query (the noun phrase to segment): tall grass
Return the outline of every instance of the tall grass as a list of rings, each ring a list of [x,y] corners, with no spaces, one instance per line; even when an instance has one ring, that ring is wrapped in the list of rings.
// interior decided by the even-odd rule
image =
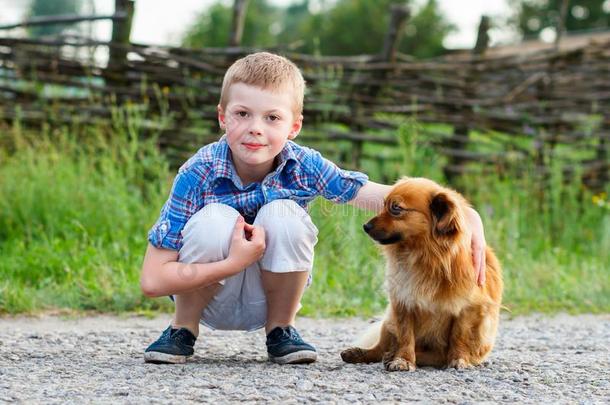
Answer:
[[[46,129],[34,136],[25,133],[17,126],[0,131],[0,238],[0,312],[11,313],[32,312],[53,308],[110,311],[172,310],[169,299],[144,299],[139,288],[139,272],[148,229],[154,222],[171,186],[172,172],[152,139],[144,141],[137,138],[139,119],[119,109],[114,128]],[[534,311],[610,312],[610,203],[604,195],[595,196],[575,181],[567,182],[558,169],[552,171],[549,187],[541,189],[539,179],[520,168],[519,174],[467,176],[459,186],[483,216],[488,243],[495,248],[503,264],[506,286],[505,303],[515,313]],[[381,312],[385,303],[383,288],[384,261],[375,245],[361,230],[362,224],[372,215],[347,205],[339,206],[317,200],[311,207],[311,215],[320,231],[316,254],[313,283],[303,298],[303,315],[368,315]],[[416,122],[403,126],[400,134],[405,161],[396,173],[430,177],[443,183],[441,159],[419,138]]]
[[[154,308],[159,306],[157,302],[143,299],[138,286],[138,271],[146,244],[145,233],[157,213],[167,192],[168,166],[155,147],[153,139],[142,143],[136,136],[138,128],[130,125],[121,125],[111,129],[86,129],[79,140],[66,129],[53,131],[45,130],[29,137],[16,126],[0,135],[9,146],[2,150],[0,169],[0,296],[0,311],[12,313],[59,307],[108,311]]]

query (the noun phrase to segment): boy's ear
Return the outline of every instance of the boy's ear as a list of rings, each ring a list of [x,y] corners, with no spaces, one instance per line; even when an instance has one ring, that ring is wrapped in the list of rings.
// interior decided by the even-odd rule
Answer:
[[[219,103],[217,106],[217,115],[220,128],[224,130],[226,126],[225,118],[225,114],[223,109],[221,105]]]
[[[292,125],[290,135],[289,133],[288,139],[292,140],[292,139],[296,138],[298,134],[299,134],[302,127],[303,115],[301,114],[294,122]]]

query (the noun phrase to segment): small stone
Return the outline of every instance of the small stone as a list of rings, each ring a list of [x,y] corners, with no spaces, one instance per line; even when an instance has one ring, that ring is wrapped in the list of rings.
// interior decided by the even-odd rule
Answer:
[[[313,389],[314,385],[311,381],[307,380],[298,380],[296,384],[296,388],[301,391],[308,391],[312,389]]]

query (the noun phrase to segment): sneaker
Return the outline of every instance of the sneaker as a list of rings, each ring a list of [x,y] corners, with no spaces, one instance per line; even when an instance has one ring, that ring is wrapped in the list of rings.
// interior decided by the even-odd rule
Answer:
[[[274,328],[267,336],[266,342],[269,360],[276,363],[283,364],[290,364],[311,363],[317,360],[317,353],[315,348],[311,345],[304,342],[295,328],[291,326],[288,326],[283,328],[279,327]]]
[[[186,328],[173,329],[170,325],[161,335],[158,339],[154,342],[145,350],[144,357],[145,362],[150,363],[165,363],[176,364],[185,363],[187,358],[194,354],[194,345],[197,338]]]

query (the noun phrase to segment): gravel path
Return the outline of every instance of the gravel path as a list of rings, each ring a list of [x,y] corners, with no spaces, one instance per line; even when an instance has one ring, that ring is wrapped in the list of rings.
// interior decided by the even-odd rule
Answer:
[[[410,373],[387,373],[380,364],[364,365],[349,365],[342,362],[338,354],[367,326],[367,321],[356,319],[326,320],[300,319],[298,325],[304,337],[319,348],[319,361],[311,365],[280,366],[266,362],[263,332],[213,332],[203,329],[196,346],[196,353],[186,365],[153,365],[143,363],[142,353],[147,344],[154,340],[169,321],[168,316],[151,319],[136,317],[125,318],[105,316],[70,319],[48,316],[40,318],[0,318],[0,402],[47,403],[115,402],[124,403],[167,402],[277,402],[287,400],[293,403],[307,401],[346,403],[392,402],[459,403],[500,402],[523,403],[610,403],[609,361],[610,355],[610,315],[593,315],[575,316],[561,315],[554,317],[531,316],[503,320],[495,349],[485,366],[467,371],[423,369]]]

